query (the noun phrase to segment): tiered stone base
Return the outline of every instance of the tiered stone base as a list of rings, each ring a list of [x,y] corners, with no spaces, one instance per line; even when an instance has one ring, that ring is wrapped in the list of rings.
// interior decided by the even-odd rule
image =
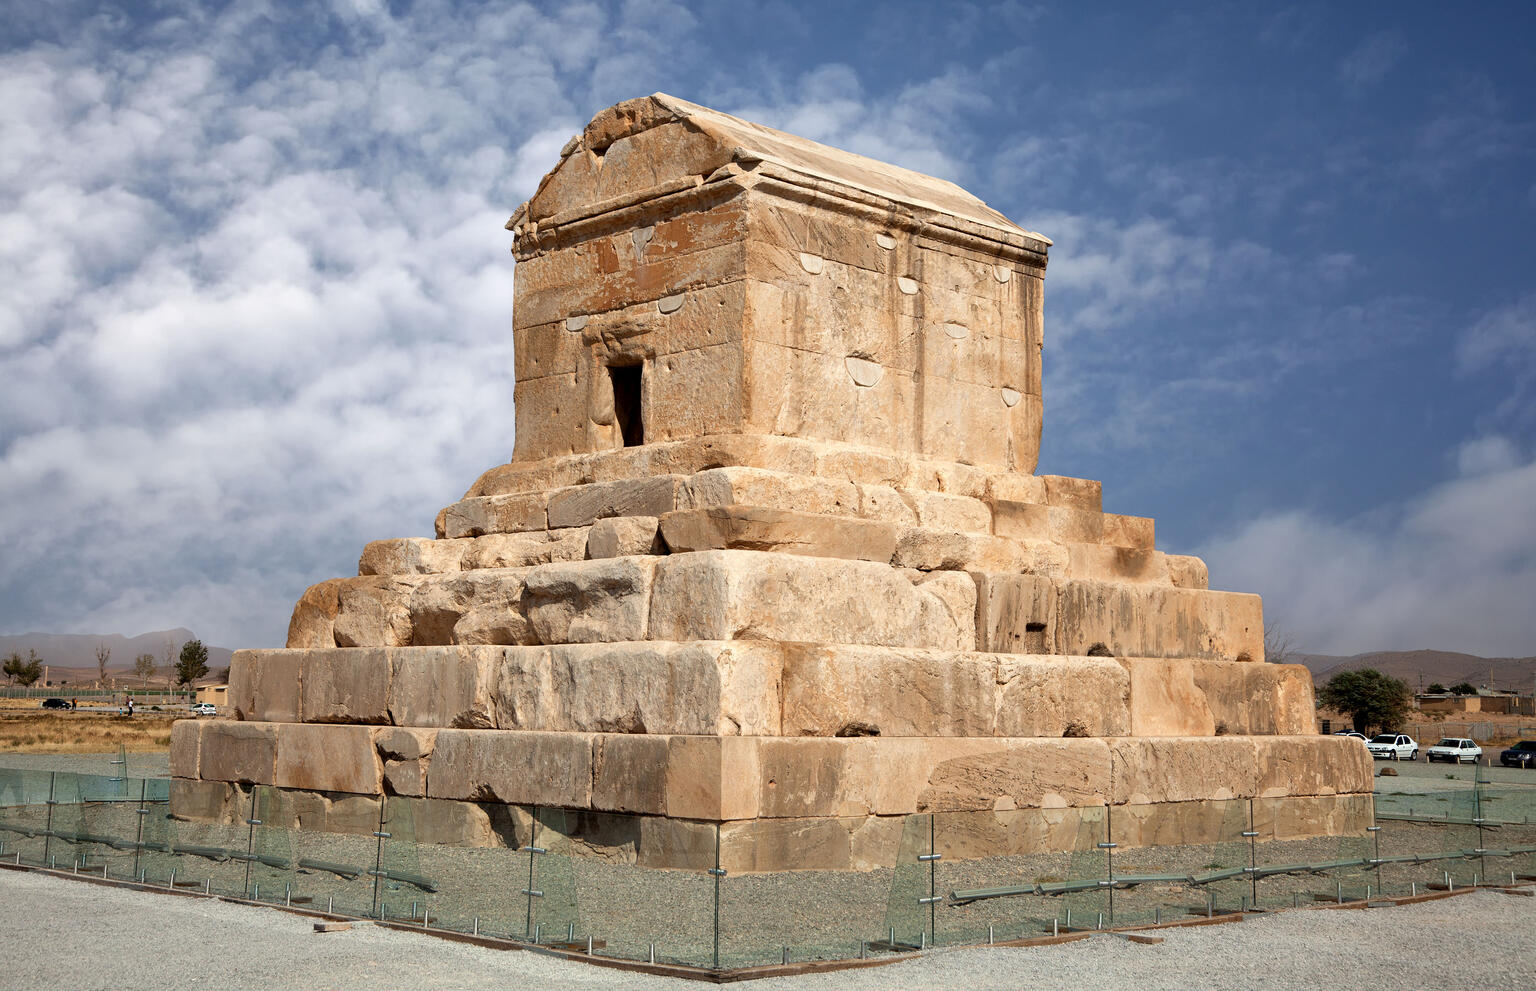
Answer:
[[[1258,597],[1207,590],[1203,563],[1155,550],[1151,520],[1102,513],[1097,482],[992,471],[842,445],[776,437],[727,435],[493,468],[437,519],[438,538],[377,541],[364,549],[357,576],[312,587],[296,607],[286,650],[238,652],[231,667],[231,721],[177,724],[171,766],[183,792],[256,784],[327,796],[325,808],[387,794],[448,810],[449,833],[479,833],[480,805],[541,806],[634,817],[643,861],[667,866],[696,856],[680,838],[719,822],[727,860],[757,871],[804,867],[809,844],[818,864],[872,864],[868,842],[915,812],[976,816],[977,848],[1021,842],[1072,809],[1135,808],[1148,836],[1202,822],[1208,803],[1283,795],[1314,804],[1318,819],[1294,827],[1322,833],[1356,826],[1372,785],[1369,758],[1355,741],[1315,737],[1311,679],[1305,668],[1262,663],[1262,611]],[[987,817],[1038,815],[1013,833]]]

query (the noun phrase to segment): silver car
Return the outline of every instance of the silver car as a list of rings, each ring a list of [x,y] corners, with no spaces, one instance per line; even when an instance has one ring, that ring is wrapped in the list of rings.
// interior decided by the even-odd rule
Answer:
[[[1426,762],[1478,763],[1483,753],[1483,749],[1470,738],[1445,738],[1425,750]]]

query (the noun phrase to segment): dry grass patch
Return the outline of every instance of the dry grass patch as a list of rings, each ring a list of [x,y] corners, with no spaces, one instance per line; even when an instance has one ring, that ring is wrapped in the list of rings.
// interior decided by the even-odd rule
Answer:
[[[112,715],[92,715],[76,712],[40,712],[36,708],[22,712],[11,709],[0,710],[0,753],[98,753],[114,750],[121,744],[131,753],[161,752],[169,749],[172,723],[178,716],[170,714],[127,717]]]

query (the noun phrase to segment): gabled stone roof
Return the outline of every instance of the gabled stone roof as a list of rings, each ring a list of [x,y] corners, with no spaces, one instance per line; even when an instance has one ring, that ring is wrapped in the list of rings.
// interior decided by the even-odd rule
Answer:
[[[630,200],[648,188],[666,193],[686,180],[703,181],[730,164],[749,169],[765,162],[815,180],[856,189],[906,206],[918,213],[947,215],[1010,234],[1026,236],[1049,245],[1049,239],[1021,227],[956,184],[750,122],[662,93],[617,104],[599,113],[563,150],[560,164],[545,177],[535,195],[516,212],[506,227],[514,230],[529,220],[540,223],[581,213],[592,214],[590,207],[610,201]],[[671,131],[667,136],[651,135],[649,140],[631,140],[663,128]]]

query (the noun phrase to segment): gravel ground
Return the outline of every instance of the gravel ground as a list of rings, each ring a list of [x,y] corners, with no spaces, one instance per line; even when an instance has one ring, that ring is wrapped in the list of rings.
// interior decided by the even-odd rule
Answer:
[[[0,988],[151,988],[155,989],[303,987],[308,991],[410,987],[421,991],[532,986],[551,989],[686,988],[697,984],[599,968],[529,953],[492,950],[361,925],[346,933],[314,934],[311,920],[274,911],[207,900],[121,890],[29,873],[0,871],[0,943],[5,949]],[[1251,917],[1241,924],[1166,930],[1162,945],[1139,945],[1108,935],[1055,947],[939,950],[888,967],[768,980],[751,985],[764,991],[910,987],[949,988],[1085,987],[1101,991],[1187,991],[1190,987],[1349,989],[1365,987],[1431,989],[1527,989],[1536,984],[1536,899],[1483,892],[1441,901],[1382,910],[1348,911],[1305,910]]]
[[[26,770],[63,771],[84,774],[117,776],[121,768],[109,762],[116,759],[116,753],[85,754],[8,754],[0,754],[0,769],[12,768]],[[129,752],[126,777],[139,778],[149,777],[160,778],[168,777],[169,752],[133,753]]]

